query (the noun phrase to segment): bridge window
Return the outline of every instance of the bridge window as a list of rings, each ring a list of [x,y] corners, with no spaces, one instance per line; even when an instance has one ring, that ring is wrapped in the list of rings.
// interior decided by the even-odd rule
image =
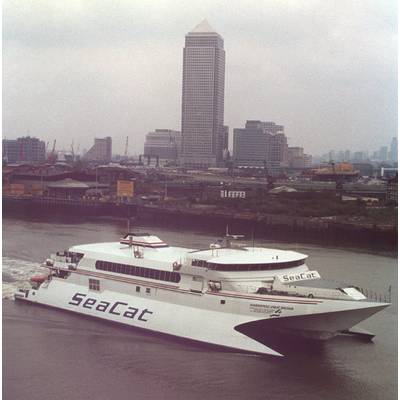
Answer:
[[[206,268],[208,263],[207,262],[206,260],[193,259],[191,265],[194,266],[202,267]]]
[[[292,261],[288,262],[270,263],[248,264],[221,264],[208,262],[204,260],[192,260],[192,266],[196,266],[219,271],[260,271],[281,269],[290,268],[302,265],[305,263],[305,258],[300,260]]]
[[[95,264],[96,269],[111,272],[143,277],[152,279],[157,280],[179,283],[181,279],[181,277],[179,273],[148,268],[139,267],[130,265],[115,263],[99,260]]]
[[[81,260],[84,255],[85,254],[74,252],[68,252],[67,257],[68,255],[71,259],[71,262],[77,264]]]

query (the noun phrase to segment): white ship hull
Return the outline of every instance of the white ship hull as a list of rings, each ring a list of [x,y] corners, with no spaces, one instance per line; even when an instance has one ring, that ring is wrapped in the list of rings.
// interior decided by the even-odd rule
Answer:
[[[196,250],[169,246],[157,237],[147,234],[128,233],[120,242],[102,243],[75,246],[46,260],[50,273],[43,277],[32,277],[32,290],[23,290],[16,295],[17,299],[48,306],[156,332],[205,343],[245,351],[278,356],[285,354],[272,336],[285,334],[316,339],[327,339],[351,328],[390,304],[369,302],[357,288],[351,286],[327,288],[314,286],[315,281],[321,279],[318,271],[310,271],[305,263],[307,256],[297,252],[251,247],[234,247],[231,242],[232,236],[227,235],[225,241],[212,244],[209,249]]]
[[[87,284],[87,273],[77,271],[73,274],[74,278],[64,279],[54,278],[42,284],[37,290],[33,289],[20,294],[17,299],[40,304],[135,327],[205,343],[251,352],[279,356],[283,355],[268,345],[268,335],[274,332],[288,332],[292,334],[319,339],[327,339],[351,327],[389,305],[381,303],[315,299],[281,296],[261,296],[222,291],[195,292],[162,285],[151,285],[143,281],[104,281],[105,290],[97,291],[89,290]],[[136,286],[140,286],[140,292],[136,293]]]

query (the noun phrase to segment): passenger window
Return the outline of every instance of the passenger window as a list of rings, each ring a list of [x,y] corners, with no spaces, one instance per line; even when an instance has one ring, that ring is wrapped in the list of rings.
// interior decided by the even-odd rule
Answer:
[[[89,279],[89,289],[92,290],[96,291],[100,291],[100,281],[95,279]]]

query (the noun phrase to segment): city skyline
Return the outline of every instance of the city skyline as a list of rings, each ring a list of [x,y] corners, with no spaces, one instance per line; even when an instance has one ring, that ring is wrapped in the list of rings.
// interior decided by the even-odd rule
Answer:
[[[391,138],[397,134],[396,3],[390,1],[384,9],[376,2],[348,2],[341,8],[325,2],[279,4],[275,2],[249,3],[196,3],[182,8],[175,2],[136,4],[120,2],[118,8],[102,2],[82,3],[72,1],[67,4],[43,2],[5,1],[3,14],[3,137],[12,139],[30,134],[50,143],[57,138],[57,148],[69,149],[72,140],[82,148],[89,148],[95,137],[112,136],[115,153],[123,153],[126,136],[130,138],[129,154],[140,153],[146,133],[158,128],[180,130],[181,108],[183,35],[205,17],[225,39],[226,56],[225,123],[230,129],[230,148],[232,148],[232,131],[248,119],[275,120],[283,124],[291,146],[302,146],[308,153],[321,154],[333,149],[376,149],[390,143]]]

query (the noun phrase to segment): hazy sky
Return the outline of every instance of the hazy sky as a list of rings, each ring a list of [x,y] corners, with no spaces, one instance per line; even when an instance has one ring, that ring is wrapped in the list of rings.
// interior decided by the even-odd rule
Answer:
[[[113,0],[60,0],[3,0],[3,138],[14,138],[29,134],[51,142],[57,138],[57,149],[70,149],[71,141],[87,149],[92,145],[94,137],[112,136],[113,140],[113,153],[123,153],[126,136],[130,136],[128,154],[142,153],[145,133],[156,128],[180,129],[182,68],[182,52],[185,34],[204,18],[224,37],[226,54],[225,99],[225,122],[231,129],[242,127],[247,119],[271,120],[284,126],[291,146],[302,145],[308,153],[319,154],[334,149],[374,149],[389,142],[397,133],[397,6],[395,0],[317,0],[233,1]]]

